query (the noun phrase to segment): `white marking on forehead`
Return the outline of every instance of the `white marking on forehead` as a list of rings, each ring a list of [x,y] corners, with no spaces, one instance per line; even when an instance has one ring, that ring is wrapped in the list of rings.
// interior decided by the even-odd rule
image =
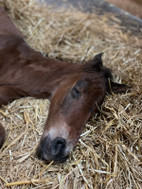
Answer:
[[[55,125],[49,129],[48,133],[51,138],[51,139],[55,139],[56,137],[60,137],[65,139],[68,140],[69,134],[69,126],[65,123],[61,123],[63,124],[59,123],[57,126]]]

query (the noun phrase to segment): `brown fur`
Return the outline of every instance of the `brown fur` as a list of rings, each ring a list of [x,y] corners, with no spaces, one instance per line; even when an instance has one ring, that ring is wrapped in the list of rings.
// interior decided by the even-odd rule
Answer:
[[[49,161],[53,160],[57,162],[65,161],[69,153],[77,141],[83,127],[94,112],[96,112],[103,101],[107,90],[108,90],[108,78],[109,78],[115,90],[125,91],[125,86],[116,84],[111,81],[111,74],[109,70],[103,67],[101,58],[102,54],[97,55],[93,60],[83,65],[81,64],[71,64],[57,60],[43,57],[40,53],[34,50],[23,40],[23,36],[16,28],[8,17],[5,11],[0,7],[0,106],[4,105],[16,99],[23,97],[30,96],[38,98],[49,98],[51,101],[51,105],[49,115],[45,127],[44,132],[37,151],[40,158]],[[2,146],[5,136],[4,128],[0,124],[0,146]]]

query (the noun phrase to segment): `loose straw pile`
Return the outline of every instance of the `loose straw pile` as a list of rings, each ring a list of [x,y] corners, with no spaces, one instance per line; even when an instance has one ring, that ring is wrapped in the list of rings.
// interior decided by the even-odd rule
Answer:
[[[7,133],[6,141],[3,147],[0,151],[0,184],[1,188],[7,188],[17,189],[21,188],[62,189],[78,188],[87,189],[92,189],[96,188],[101,189],[110,189],[129,188],[138,189],[142,188],[142,55],[142,41],[137,37],[122,33],[120,26],[115,24],[117,20],[112,15],[106,15],[100,16],[83,13],[76,10],[63,10],[53,11],[52,8],[48,8],[31,0],[2,0],[1,4],[7,7],[10,16],[24,35],[27,42],[35,49],[46,55],[71,62],[76,63],[81,63],[85,60],[91,59],[97,53],[104,52],[103,60],[105,65],[113,70],[115,80],[126,84],[132,87],[131,92],[124,94],[114,94],[107,96],[104,103],[100,109],[100,114],[95,114],[87,124],[76,147],[66,162],[59,165],[53,165],[52,161],[48,166],[35,157],[35,150],[43,131],[43,127],[47,116],[50,103],[47,99],[42,100],[38,100],[31,98],[25,98],[17,100],[6,106],[0,108],[0,122],[5,126]],[[116,20],[113,25],[109,25],[109,18]]]

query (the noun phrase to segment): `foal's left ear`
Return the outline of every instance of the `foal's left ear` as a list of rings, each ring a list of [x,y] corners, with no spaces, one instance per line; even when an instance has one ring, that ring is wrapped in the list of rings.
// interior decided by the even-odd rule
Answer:
[[[125,93],[126,91],[130,91],[130,87],[124,84],[114,83],[116,82],[111,81],[111,83],[110,90],[111,90],[115,93]]]

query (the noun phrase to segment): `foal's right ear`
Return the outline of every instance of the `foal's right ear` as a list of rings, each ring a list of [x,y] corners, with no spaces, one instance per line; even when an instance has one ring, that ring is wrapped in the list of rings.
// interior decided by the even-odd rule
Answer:
[[[130,87],[124,84],[114,83],[116,82],[111,81],[110,85],[111,83],[110,90],[111,90],[115,93],[125,93],[126,91],[130,91]]]
[[[88,62],[84,65],[84,70],[87,71],[100,71],[102,67],[102,57],[103,53],[98,53],[100,54],[95,55],[93,59]]]

